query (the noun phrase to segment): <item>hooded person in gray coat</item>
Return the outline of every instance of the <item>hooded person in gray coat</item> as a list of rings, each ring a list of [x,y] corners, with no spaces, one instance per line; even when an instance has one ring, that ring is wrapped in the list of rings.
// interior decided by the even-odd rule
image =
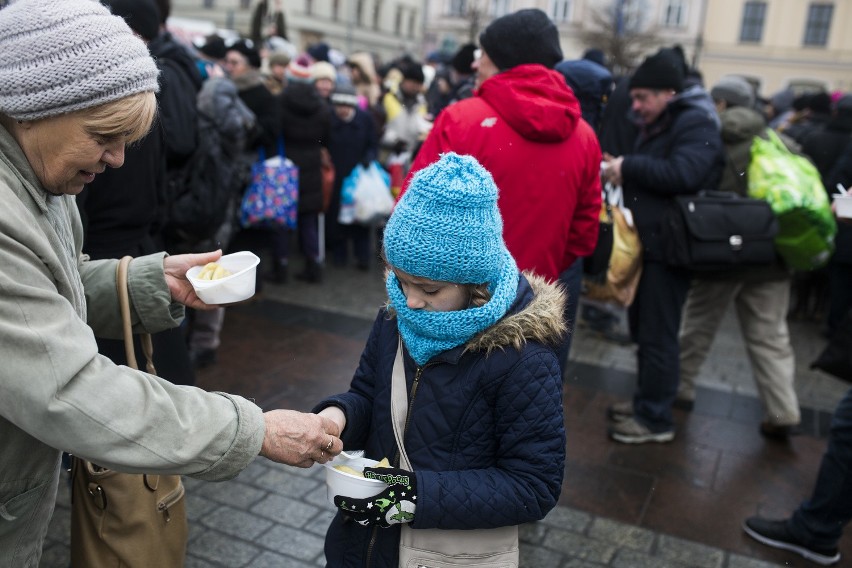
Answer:
[[[0,393],[0,567],[37,567],[57,493],[61,449],[118,471],[189,475],[204,480],[232,479],[258,455],[303,468],[328,459],[342,448],[335,422],[317,416],[284,410],[266,412],[242,397],[175,385],[146,373],[118,366],[99,354],[94,336],[121,337],[121,320],[115,288],[116,259],[93,261],[81,254],[82,227],[73,197],[108,167],[121,167],[126,145],[145,136],[156,112],[157,69],[143,42],[135,37],[126,23],[97,2],[86,0],[21,0],[0,11],[0,266]],[[128,272],[134,330],[153,332],[179,325],[185,307],[210,308],[198,299],[185,275],[190,267],[219,259],[220,251],[203,254],[169,256],[161,252],[134,259]]]

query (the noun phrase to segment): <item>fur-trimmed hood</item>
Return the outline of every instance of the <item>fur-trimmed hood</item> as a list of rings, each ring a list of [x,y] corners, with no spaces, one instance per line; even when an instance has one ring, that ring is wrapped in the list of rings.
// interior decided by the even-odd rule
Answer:
[[[466,351],[484,351],[486,355],[497,349],[503,349],[510,347],[521,349],[526,342],[531,340],[550,346],[556,346],[567,331],[567,325],[563,317],[564,305],[567,300],[566,293],[563,287],[555,283],[550,283],[543,277],[524,271],[523,276],[528,283],[528,287],[524,286],[522,278],[516,300],[505,317],[470,340],[466,345]]]

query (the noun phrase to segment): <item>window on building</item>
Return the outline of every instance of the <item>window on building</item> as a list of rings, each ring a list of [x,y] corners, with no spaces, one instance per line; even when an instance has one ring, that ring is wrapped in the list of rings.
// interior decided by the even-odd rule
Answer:
[[[805,46],[825,46],[828,42],[828,37],[832,19],[834,5],[830,3],[812,3],[809,7],[804,39]]]
[[[244,10],[247,10],[251,8],[251,5],[252,1],[250,0],[240,0],[240,8]]]
[[[677,28],[686,26],[686,16],[687,2],[684,0],[668,0],[665,4],[662,23],[664,27]]]
[[[416,34],[415,34],[417,22],[417,10],[411,10],[409,14],[408,29],[408,35],[410,38],[414,38]]]
[[[340,10],[340,0],[332,0],[332,18],[335,22],[339,20]]]
[[[744,3],[740,40],[742,42],[759,43],[762,39],[762,33],[764,25],[766,12],[766,2],[753,2],[752,1]]]
[[[451,16],[461,17],[467,15],[467,0],[449,0],[448,9],[448,15]]]
[[[313,0],[305,0],[305,11],[306,15],[313,15]]]
[[[511,9],[511,0],[491,0],[490,5],[490,16],[493,18],[497,18],[510,13]]]
[[[639,31],[643,29],[645,25],[645,20],[649,12],[646,0],[619,0],[621,7],[621,30]]]
[[[403,8],[401,5],[397,5],[394,23],[394,33],[397,35],[401,35],[402,30],[402,26]]]
[[[372,25],[373,29],[378,30],[380,26],[381,14],[382,0],[376,0],[374,6],[373,12]]]
[[[570,21],[572,4],[570,0],[551,0],[551,9],[550,14],[555,23]]]
[[[360,27],[363,23],[364,0],[357,0],[356,5],[356,24]]]
[[[202,6],[207,9],[211,9],[214,8],[214,0],[203,0],[202,2]]]

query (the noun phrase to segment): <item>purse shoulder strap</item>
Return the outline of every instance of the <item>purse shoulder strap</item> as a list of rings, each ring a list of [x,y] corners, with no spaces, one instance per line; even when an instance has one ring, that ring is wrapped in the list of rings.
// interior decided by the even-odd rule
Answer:
[[[122,326],[127,366],[135,369],[139,368],[136,359],[133,338],[128,287],[128,270],[132,257],[126,256],[119,260],[116,269],[116,288],[122,319]],[[151,374],[157,374],[153,361],[153,346],[150,334],[145,333],[140,336],[143,352],[146,358],[146,371]]]
[[[403,442],[405,423],[407,418],[408,406],[408,400],[403,359],[403,351],[401,338],[400,338],[392,372],[391,399],[391,408],[393,432],[400,452],[400,467],[410,470],[411,466]]]

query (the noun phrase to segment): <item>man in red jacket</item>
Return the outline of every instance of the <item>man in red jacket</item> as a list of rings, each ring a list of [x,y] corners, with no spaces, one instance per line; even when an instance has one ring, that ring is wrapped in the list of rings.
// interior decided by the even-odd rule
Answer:
[[[414,160],[409,176],[438,160],[441,153],[452,151],[473,156],[492,174],[500,192],[498,203],[504,223],[504,240],[521,270],[528,270],[554,280],[572,267],[576,291],[569,293],[569,304],[565,314],[571,329],[576,312],[580,272],[577,259],[590,254],[596,245],[601,201],[600,170],[601,151],[593,130],[581,117],[580,104],[562,76],[552,68],[563,59],[557,28],[544,12],[538,9],[524,9],[494,20],[480,35],[481,54],[472,64],[477,76],[475,96],[450,105],[442,111]],[[558,355],[564,367],[570,345],[570,333]]]

